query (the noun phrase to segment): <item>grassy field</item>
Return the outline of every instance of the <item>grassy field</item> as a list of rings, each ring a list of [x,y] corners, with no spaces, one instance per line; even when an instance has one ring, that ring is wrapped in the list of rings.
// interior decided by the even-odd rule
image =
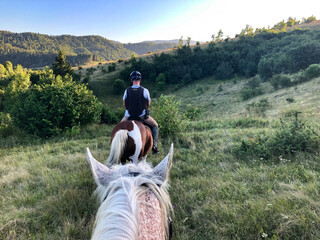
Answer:
[[[234,154],[234,149],[243,140],[254,141],[260,136],[266,136],[278,130],[280,119],[292,111],[300,111],[299,117],[313,126],[319,135],[320,99],[320,79],[315,79],[309,82],[290,88],[274,91],[267,82],[262,84],[265,94],[246,101],[241,100],[240,91],[248,80],[242,78],[220,83],[209,78],[177,90],[169,89],[164,93],[174,96],[181,101],[181,108],[185,109],[191,105],[203,110],[202,115],[192,121],[187,122],[187,130],[176,136],[169,138],[160,138],[161,153],[157,156],[148,155],[148,160],[155,165],[167,154],[171,141],[175,144],[173,167],[170,176],[171,185],[170,193],[174,207],[174,239],[320,239],[320,179],[319,150],[312,153],[299,152],[291,156],[278,156],[270,161],[251,155],[241,158]],[[45,141],[28,137],[16,137],[1,139],[0,158],[0,206],[0,239],[89,239],[96,211],[98,206],[92,194],[95,186],[85,155],[85,148],[89,146],[94,157],[102,161],[107,158],[110,147],[109,143],[112,126],[102,125],[94,125],[89,127]],[[110,100],[110,84],[118,72],[104,75],[98,67],[89,84],[93,89],[100,89],[99,98],[105,97],[105,102],[115,104],[119,100]],[[267,98],[270,107],[262,114],[247,111],[248,104],[260,101]]]

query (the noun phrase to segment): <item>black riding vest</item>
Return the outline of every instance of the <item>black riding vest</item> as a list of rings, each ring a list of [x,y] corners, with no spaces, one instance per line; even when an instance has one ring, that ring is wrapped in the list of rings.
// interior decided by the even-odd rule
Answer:
[[[144,88],[140,86],[139,88],[133,88],[131,87],[127,88],[127,96],[125,100],[125,105],[131,117],[139,117],[142,113],[144,109],[147,109],[148,100],[144,98],[143,92],[144,94]]]

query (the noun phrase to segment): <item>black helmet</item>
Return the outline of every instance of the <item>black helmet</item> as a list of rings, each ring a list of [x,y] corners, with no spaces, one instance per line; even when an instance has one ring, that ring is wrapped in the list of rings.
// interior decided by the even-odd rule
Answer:
[[[142,78],[142,76],[140,72],[138,71],[134,71],[130,74],[130,78],[131,82],[133,80],[141,80]]]

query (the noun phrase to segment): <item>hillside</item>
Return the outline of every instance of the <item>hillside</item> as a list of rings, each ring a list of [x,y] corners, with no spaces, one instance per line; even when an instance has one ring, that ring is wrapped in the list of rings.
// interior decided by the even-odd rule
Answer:
[[[142,42],[140,43],[132,43],[124,44],[124,47],[140,55],[145,54],[149,52],[157,52],[169,49],[174,47],[178,45],[175,43],[164,43],[146,42]]]
[[[316,239],[320,238],[319,197],[320,175],[319,156],[300,152],[293,157],[280,155],[277,161],[262,160],[249,154],[243,159],[233,153],[242,141],[250,141],[259,146],[258,139],[275,132],[280,126],[280,118],[288,120],[285,116],[292,111],[300,111],[302,120],[312,123],[317,130],[319,126],[320,77],[294,87],[273,91],[269,83],[262,84],[266,94],[244,101],[240,99],[240,91],[250,79],[235,79],[223,82],[218,82],[212,78],[208,78],[174,91],[169,89],[163,93],[173,95],[182,102],[182,109],[190,105],[204,109],[203,113],[187,123],[188,130],[174,137],[160,138],[160,146],[161,152],[159,156],[149,155],[147,161],[157,164],[166,154],[172,141],[175,145],[173,166],[170,176],[170,196],[175,207],[174,226],[174,240],[199,239],[262,239],[268,236],[279,239]],[[94,156],[101,161],[107,158],[110,146],[111,125],[94,125],[81,130],[44,141],[37,139],[26,140],[14,138],[1,140],[0,156],[1,184],[0,194],[1,198],[0,233],[3,239],[24,239],[28,238],[55,239],[89,239],[98,205],[92,195],[95,187],[85,156],[85,148],[89,146]],[[247,110],[247,105],[267,98],[270,105],[264,116]],[[121,97],[116,97],[115,102],[121,102]],[[293,103],[287,102],[288,98],[294,98]]]
[[[171,43],[162,43],[146,42],[131,44],[124,44],[106,39],[100,36],[73,36],[69,35],[53,36],[43,34],[29,33],[14,33],[6,31],[0,31],[0,64],[4,64],[5,61],[10,61],[15,65],[20,64],[25,67],[36,67],[51,66],[58,51],[62,50],[67,57],[67,60],[74,66],[83,64],[94,61],[107,61],[130,57],[134,52],[139,55],[168,49],[173,47],[177,44]]]

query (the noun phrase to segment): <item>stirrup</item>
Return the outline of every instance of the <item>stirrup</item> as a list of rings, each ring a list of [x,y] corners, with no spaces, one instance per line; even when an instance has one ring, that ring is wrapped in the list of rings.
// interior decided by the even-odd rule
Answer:
[[[152,153],[154,154],[158,154],[159,152],[159,151],[156,146],[153,146],[152,149]]]

